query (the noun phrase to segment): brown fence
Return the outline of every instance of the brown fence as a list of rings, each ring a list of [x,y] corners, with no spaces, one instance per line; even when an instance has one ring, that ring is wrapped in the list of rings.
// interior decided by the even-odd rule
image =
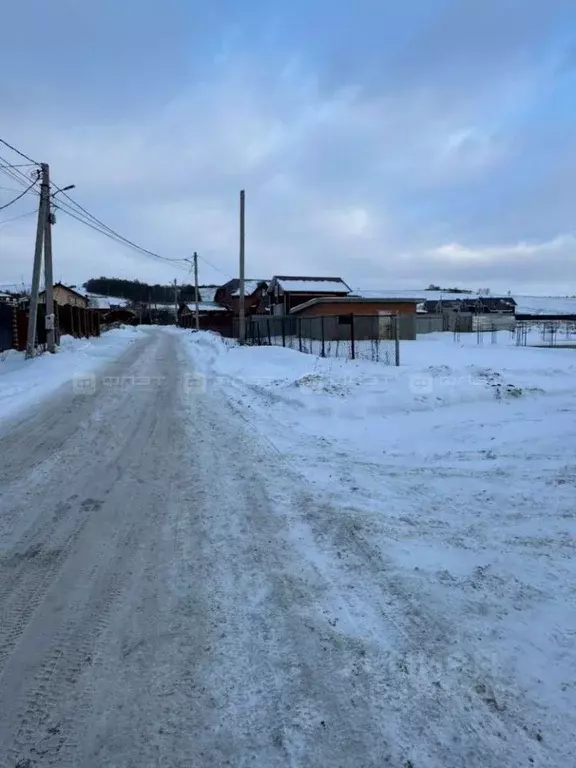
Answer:
[[[100,315],[97,311],[76,306],[68,305],[57,306],[56,313],[56,322],[58,331],[60,335],[70,335],[77,338],[96,336],[100,336]]]
[[[78,338],[96,336],[100,336],[100,318],[97,311],[68,305],[59,306],[55,303],[55,331],[56,343],[59,343],[60,335],[71,335]],[[26,350],[28,329],[28,309],[20,309],[15,306],[11,306],[8,313],[4,308],[0,306],[0,350],[12,348],[21,351]],[[45,304],[38,304],[38,310],[36,328],[36,347],[42,349],[46,346]],[[7,327],[10,322],[11,333],[9,338]]]
[[[0,303],[0,352],[14,348],[16,335],[15,336],[17,318],[16,315],[17,310],[14,305],[6,303]]]

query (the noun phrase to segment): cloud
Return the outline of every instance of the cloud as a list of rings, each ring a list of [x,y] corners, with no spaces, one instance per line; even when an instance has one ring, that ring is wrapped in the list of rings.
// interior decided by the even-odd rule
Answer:
[[[390,4],[396,30],[411,43],[384,48],[369,17],[334,8],[334,34],[318,26],[316,48],[301,48],[311,32],[296,32],[296,10],[309,21],[315,16],[312,7],[289,10],[277,22],[278,34],[268,31],[248,46],[247,27],[232,9],[231,23],[214,41],[210,66],[197,66],[193,77],[180,74],[161,93],[158,81],[151,82],[149,96],[135,107],[128,93],[124,107],[113,80],[106,81],[120,106],[113,117],[106,108],[96,120],[94,109],[70,92],[59,92],[59,110],[48,110],[40,123],[12,102],[6,122],[8,133],[32,156],[50,160],[53,177],[59,184],[76,183],[75,197],[111,226],[150,249],[172,258],[189,257],[194,249],[220,269],[218,273],[201,262],[201,280],[215,281],[235,274],[238,248],[238,191],[247,189],[247,271],[258,276],[290,272],[339,273],[353,284],[410,285],[416,287],[441,280],[490,284],[496,291],[521,284],[536,292],[543,283],[576,291],[570,161],[576,148],[562,111],[564,88],[572,74],[569,42],[556,45],[553,33],[566,5],[558,1],[532,3],[523,13],[518,2],[469,2],[449,11],[438,1],[435,14],[419,8],[420,27],[411,29],[412,18]],[[96,274],[141,275],[142,279],[173,279],[174,268],[134,255],[71,220],[61,211],[54,235],[57,274],[74,283]],[[20,277],[23,263],[29,263],[33,222],[28,220],[16,229],[0,229],[0,281]],[[336,43],[349,31],[348,47]],[[376,15],[380,6],[364,2]]]

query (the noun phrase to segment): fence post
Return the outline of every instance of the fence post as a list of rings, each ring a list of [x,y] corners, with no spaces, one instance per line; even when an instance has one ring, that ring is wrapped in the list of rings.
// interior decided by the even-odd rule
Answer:
[[[298,336],[299,342],[299,351],[302,352],[302,329],[301,322],[302,318],[299,316],[297,319]]]
[[[351,323],[350,326],[351,351],[351,359],[355,360],[355,337],[354,316],[353,312],[350,316]]]
[[[284,348],[286,346],[285,329],[285,318],[286,317],[282,316],[281,321],[282,340],[282,344]]]
[[[325,355],[325,331],[324,316],[321,316],[321,345],[322,343],[321,350],[321,355],[324,359]]]
[[[395,365],[398,366],[400,365],[400,315],[401,314],[397,313],[394,318],[395,332]]]

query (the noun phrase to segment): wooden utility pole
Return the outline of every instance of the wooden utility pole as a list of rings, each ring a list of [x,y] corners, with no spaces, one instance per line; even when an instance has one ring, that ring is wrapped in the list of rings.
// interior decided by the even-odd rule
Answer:
[[[193,255],[194,263],[194,270],[195,292],[195,324],[196,330],[199,330],[200,325],[199,322],[199,297],[198,274],[198,256],[196,251]]]
[[[55,321],[54,304],[53,281],[52,240],[52,227],[54,219],[51,209],[51,199],[49,195],[48,200],[45,220],[44,239],[44,268],[46,300],[45,315],[45,325],[47,336],[47,348],[50,353],[55,353]],[[49,189],[49,169],[46,165],[46,181]]]
[[[49,210],[49,170],[48,165],[43,163],[41,167],[41,185],[37,224],[32,283],[28,319],[27,343],[26,348],[26,358],[34,357],[35,351],[36,329],[41,268],[42,264],[42,253],[46,221]]]
[[[240,225],[239,282],[239,340],[241,344],[245,341],[246,331],[245,308],[245,190],[240,190]]]

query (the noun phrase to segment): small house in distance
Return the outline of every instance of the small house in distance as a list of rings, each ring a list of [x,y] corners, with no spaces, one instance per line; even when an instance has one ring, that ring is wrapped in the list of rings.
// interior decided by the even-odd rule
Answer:
[[[322,318],[322,322],[324,337],[329,340],[349,339],[353,322],[355,339],[364,339],[385,338],[395,334],[394,325],[390,318],[394,316],[399,316],[398,333],[400,339],[411,340],[416,339],[416,316],[417,306],[420,300],[416,298],[398,297],[367,298],[352,295],[348,296],[316,297],[290,309],[290,315],[299,318]]]
[[[339,277],[280,276],[274,276],[268,287],[268,292],[270,311],[276,315],[288,314],[296,307],[315,298],[344,297],[352,293],[351,288]]]
[[[53,287],[53,294],[54,300],[58,305],[63,306],[67,305],[76,306],[83,308],[88,308],[89,304],[88,297],[80,293],[73,288],[64,285],[60,282],[56,282]],[[44,290],[39,293],[38,299],[40,303],[46,303],[46,293]]]

